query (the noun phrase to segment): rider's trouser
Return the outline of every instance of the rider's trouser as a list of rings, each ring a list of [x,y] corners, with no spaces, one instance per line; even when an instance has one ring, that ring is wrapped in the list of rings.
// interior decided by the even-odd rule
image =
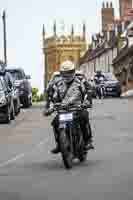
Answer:
[[[89,119],[89,114],[87,110],[82,110],[80,114],[80,124],[83,135],[84,142],[87,143],[92,139],[92,132]]]

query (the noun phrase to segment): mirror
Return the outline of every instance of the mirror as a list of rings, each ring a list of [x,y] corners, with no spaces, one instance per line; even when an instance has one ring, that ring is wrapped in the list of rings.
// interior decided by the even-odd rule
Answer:
[[[30,75],[26,75],[26,79],[31,79],[31,76]]]

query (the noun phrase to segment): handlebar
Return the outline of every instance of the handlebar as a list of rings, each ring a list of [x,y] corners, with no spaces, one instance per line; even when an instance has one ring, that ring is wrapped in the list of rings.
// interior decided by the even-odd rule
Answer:
[[[62,104],[56,103],[58,104],[54,104],[53,110],[55,111],[64,110],[68,111],[69,110],[73,111],[80,110],[78,111],[92,107],[87,105],[82,104],[78,105],[74,106],[76,105],[71,105],[67,106]]]

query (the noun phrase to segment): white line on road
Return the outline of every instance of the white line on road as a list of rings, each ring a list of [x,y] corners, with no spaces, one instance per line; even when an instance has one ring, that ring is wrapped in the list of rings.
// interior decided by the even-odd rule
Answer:
[[[6,161],[2,163],[0,163],[0,168],[4,167],[8,165],[17,161],[18,160],[19,160],[23,158],[28,154],[32,153],[32,151],[26,153],[22,153]],[[34,147],[36,148],[34,149],[38,148],[43,145],[47,143],[49,139],[48,137],[46,140],[42,141]]]
[[[24,157],[26,155],[23,153],[21,154],[20,154],[13,158],[0,164],[0,167],[4,167],[11,163],[15,162],[15,161]]]

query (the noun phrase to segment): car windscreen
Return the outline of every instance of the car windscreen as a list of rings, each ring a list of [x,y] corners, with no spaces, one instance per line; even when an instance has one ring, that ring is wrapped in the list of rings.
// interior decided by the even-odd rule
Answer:
[[[107,73],[109,74],[104,74],[105,80],[108,81],[116,81],[117,80],[115,76],[111,73]]]
[[[10,70],[7,72],[11,73],[12,76],[14,80],[22,80],[24,78],[22,72],[17,70]]]

